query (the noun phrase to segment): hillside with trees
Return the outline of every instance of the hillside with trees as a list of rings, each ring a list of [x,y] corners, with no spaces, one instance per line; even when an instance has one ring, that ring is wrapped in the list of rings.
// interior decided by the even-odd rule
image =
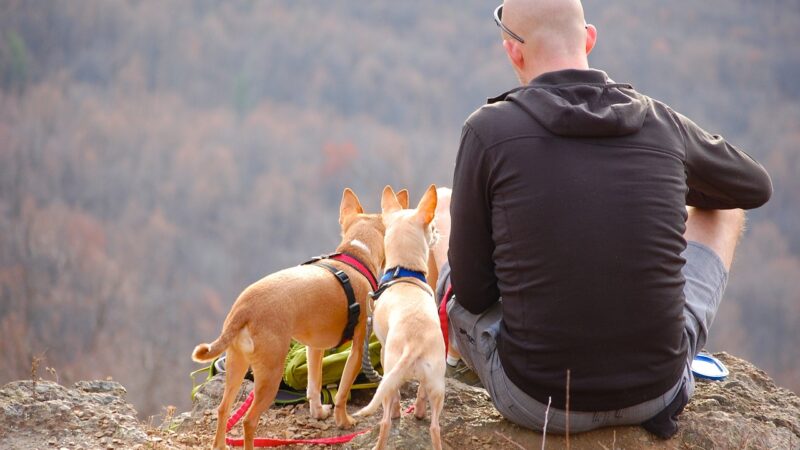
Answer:
[[[494,4],[472,0],[455,2],[241,1],[48,1],[4,0],[0,2],[0,355],[0,383],[30,376],[32,359],[40,358],[62,382],[110,376],[123,383],[140,414],[157,414],[165,404],[188,405],[192,347],[216,336],[231,304],[244,287],[266,274],[334,248],[338,240],[338,205],[343,187],[353,187],[369,211],[378,211],[382,186],[408,187],[416,199],[429,183],[450,185],[461,124],[486,99],[517,85],[491,17]],[[764,164],[773,178],[775,193],[768,205],[752,213],[708,347],[748,358],[784,386],[800,393],[800,116],[800,5],[796,0],[637,2],[585,0],[587,20],[599,28],[599,41],[590,64],[683,112],[709,131],[721,134]]]

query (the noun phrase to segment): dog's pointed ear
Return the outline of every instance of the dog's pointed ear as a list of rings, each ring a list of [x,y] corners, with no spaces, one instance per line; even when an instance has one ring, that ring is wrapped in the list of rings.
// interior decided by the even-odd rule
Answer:
[[[396,196],[392,188],[387,185],[384,189],[382,195],[381,203],[382,213],[385,214],[391,213],[402,209],[401,205]]]
[[[398,201],[403,209],[408,209],[409,207],[409,193],[407,189],[403,189],[396,193],[396,196],[398,200]]]
[[[342,226],[347,218],[355,214],[361,214],[364,212],[359,200],[355,193],[350,188],[345,188],[343,194],[340,206],[340,213],[339,222]]]
[[[417,209],[416,215],[423,225],[428,225],[434,219],[436,206],[437,206],[437,197],[436,186],[432,184],[427,190],[420,201],[420,202],[416,209]]]

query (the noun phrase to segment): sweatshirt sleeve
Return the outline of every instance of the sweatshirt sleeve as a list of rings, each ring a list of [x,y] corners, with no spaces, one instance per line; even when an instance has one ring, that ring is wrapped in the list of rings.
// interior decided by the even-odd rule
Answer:
[[[687,205],[707,209],[751,209],[759,207],[768,201],[772,193],[772,182],[765,168],[744,152],[739,150],[724,140],[721,136],[709,134],[689,119],[673,111],[684,137],[686,157],[687,184],[689,189],[686,200]]]
[[[466,123],[462,131],[461,142],[456,161],[451,206],[451,231],[448,258],[451,269],[451,278],[456,299],[460,305],[475,315],[483,312],[499,300],[499,293],[493,260],[494,245],[491,226],[491,200],[489,182],[490,168],[487,163],[488,156],[477,133]]]

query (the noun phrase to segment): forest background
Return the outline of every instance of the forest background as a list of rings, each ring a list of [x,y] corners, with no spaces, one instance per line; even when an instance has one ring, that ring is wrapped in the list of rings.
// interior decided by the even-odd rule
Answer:
[[[110,376],[123,383],[141,415],[158,414],[167,403],[188,408],[192,347],[217,337],[224,316],[242,288],[264,275],[335,247],[338,241],[338,205],[343,187],[353,187],[369,211],[378,211],[382,186],[408,187],[416,199],[428,184],[450,185],[461,124],[487,98],[517,85],[490,14],[496,4],[477,0],[451,2],[253,1],[48,1],[0,0],[0,356],[0,383],[30,376],[32,360],[37,357],[63,382]],[[775,193],[770,203],[752,214],[708,348],[728,351],[756,363],[784,386],[800,393],[800,82],[800,3],[795,0],[726,0],[653,2],[585,0],[587,20],[599,28],[599,41],[590,64],[683,112],[709,131],[721,134],[762,162],[773,177]]]

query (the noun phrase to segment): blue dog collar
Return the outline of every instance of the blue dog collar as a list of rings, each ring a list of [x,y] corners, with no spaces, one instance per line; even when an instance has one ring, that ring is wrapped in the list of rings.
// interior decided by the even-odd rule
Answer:
[[[417,271],[410,270],[399,266],[389,269],[388,268],[380,280],[380,284],[383,284],[392,280],[399,278],[410,277],[415,278],[419,280],[424,283],[428,283],[424,274],[424,273]]]

